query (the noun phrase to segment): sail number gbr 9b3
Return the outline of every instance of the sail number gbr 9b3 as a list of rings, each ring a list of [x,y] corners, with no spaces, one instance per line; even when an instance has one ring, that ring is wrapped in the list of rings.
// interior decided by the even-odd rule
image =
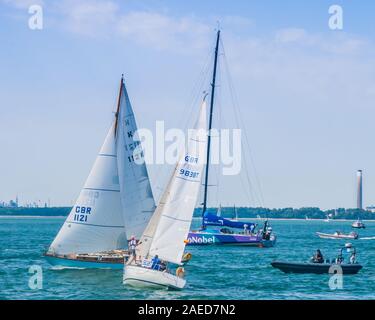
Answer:
[[[87,222],[87,218],[90,213],[91,215],[91,207],[80,206],[76,206],[75,209],[75,213],[73,219],[74,221],[81,222]]]

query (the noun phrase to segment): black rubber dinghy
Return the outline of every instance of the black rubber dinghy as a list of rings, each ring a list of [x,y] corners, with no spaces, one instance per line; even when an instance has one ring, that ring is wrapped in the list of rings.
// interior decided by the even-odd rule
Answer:
[[[341,266],[343,274],[357,274],[363,267],[359,264],[341,264],[319,263],[294,263],[288,262],[274,261],[270,264],[275,268],[279,269],[286,273],[303,273],[324,274],[328,274],[331,266]],[[335,274],[337,269],[336,268],[332,270]]]

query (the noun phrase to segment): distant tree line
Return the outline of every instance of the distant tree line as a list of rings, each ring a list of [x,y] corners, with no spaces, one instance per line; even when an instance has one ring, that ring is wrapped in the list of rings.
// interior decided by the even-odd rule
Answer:
[[[258,215],[262,218],[279,218],[302,219],[308,218],[311,219],[325,219],[328,215],[333,219],[344,219],[355,220],[359,218],[364,219],[375,219],[375,214],[369,211],[357,209],[347,209],[343,208],[327,210],[324,211],[317,207],[289,208],[272,209],[259,207],[255,208],[247,207],[237,207],[234,211],[234,207],[221,207],[221,216],[229,218],[233,218],[237,215],[238,218],[256,218]],[[202,208],[197,208],[195,211],[194,216],[201,216],[202,212]],[[209,208],[209,213],[216,213],[218,209],[214,208]]]
[[[24,216],[66,216],[70,213],[71,207],[49,207],[37,208],[19,207],[15,208],[7,207],[1,207],[0,210],[0,215]]]
[[[257,218],[258,215],[262,218],[284,218],[305,219],[306,216],[310,219],[325,219],[328,215],[333,219],[343,219],[356,220],[358,217],[364,220],[369,219],[375,219],[375,213],[365,210],[340,208],[335,210],[333,209],[324,211],[316,207],[306,207],[297,209],[293,208],[289,208],[273,209],[257,207],[258,208],[242,207],[237,207],[235,211],[233,207],[221,207],[221,216],[228,218],[236,218],[236,214],[238,218]],[[72,208],[69,207],[30,208],[22,207],[14,208],[5,207],[0,209],[0,215],[19,216],[67,216]],[[194,214],[195,218],[201,216],[202,212],[202,208],[196,208]],[[207,208],[210,213],[216,214],[218,208]]]

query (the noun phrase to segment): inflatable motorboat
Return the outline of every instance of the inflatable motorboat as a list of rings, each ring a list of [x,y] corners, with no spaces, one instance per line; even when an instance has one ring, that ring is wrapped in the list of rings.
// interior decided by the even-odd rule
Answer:
[[[317,236],[323,239],[345,239],[354,240],[358,239],[358,235],[356,232],[352,232],[348,234],[345,234],[339,231],[334,232],[336,233],[330,234],[326,233],[316,232]]]
[[[356,274],[362,269],[362,265],[358,264],[356,261],[356,250],[351,243],[347,243],[344,247],[340,248],[339,254],[335,259],[331,260],[328,259],[324,260],[323,256],[320,250],[318,249],[315,255],[311,258],[309,262],[296,263],[292,262],[278,261],[272,261],[271,266],[280,270],[285,273],[302,273],[325,274],[333,274],[337,273],[342,274]],[[350,254],[347,264],[344,258],[345,253]]]
[[[341,268],[343,274],[357,274],[363,267],[359,264],[348,264],[326,263],[297,263],[277,261],[272,261],[271,266],[278,269],[285,273],[305,273],[322,274],[335,273]]]
[[[365,228],[365,224],[359,219],[357,221],[353,222],[352,227],[353,228],[361,229],[362,228],[364,229]]]

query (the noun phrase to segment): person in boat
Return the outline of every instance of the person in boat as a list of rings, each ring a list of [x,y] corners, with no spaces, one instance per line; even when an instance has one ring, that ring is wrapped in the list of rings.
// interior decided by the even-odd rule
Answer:
[[[340,264],[344,262],[343,251],[343,249],[341,249],[336,259],[336,264]]]
[[[159,270],[160,268],[161,261],[158,256],[159,255],[155,255],[153,259],[151,261],[151,269],[155,270]]]
[[[263,239],[266,240],[270,240],[272,231],[272,228],[270,227],[269,226],[263,236]]]
[[[356,253],[354,250],[351,254],[350,258],[349,261],[350,259],[350,264],[355,264],[356,262]]]
[[[159,271],[163,272],[167,270],[167,263],[165,261],[161,260],[159,264]]]
[[[129,242],[129,246],[128,244],[130,254],[135,262],[136,260],[136,250],[137,242],[134,235],[132,237],[131,235],[131,240]]]
[[[313,263],[322,263],[324,262],[324,258],[320,250],[321,249],[317,249],[317,250],[313,258]]]
[[[254,232],[256,225],[254,224],[253,223],[250,227],[250,234],[254,234]]]
[[[247,235],[248,233],[248,228],[247,230],[248,225],[246,224],[244,224],[244,233],[243,231],[244,235]]]

